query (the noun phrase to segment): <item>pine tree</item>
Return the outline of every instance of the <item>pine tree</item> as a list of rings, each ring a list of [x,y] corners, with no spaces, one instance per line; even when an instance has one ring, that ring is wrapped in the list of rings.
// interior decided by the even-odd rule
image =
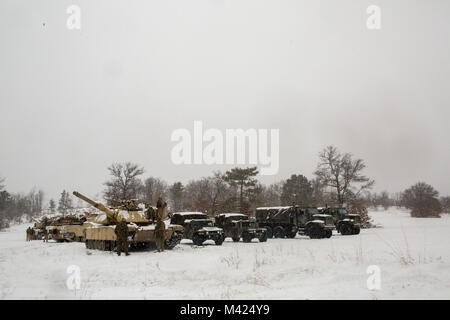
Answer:
[[[184,191],[184,187],[182,183],[180,182],[176,182],[170,187],[169,191],[170,197],[172,201],[173,206],[172,210],[177,211],[181,210],[182,208],[182,203]]]
[[[245,208],[249,207],[246,204],[244,207],[244,201],[245,193],[250,190],[257,185],[257,180],[253,178],[259,173],[256,167],[251,167],[247,168],[234,168],[226,172],[224,176],[224,180],[232,186],[238,187],[239,191],[239,209],[241,213],[245,213]]]
[[[313,190],[311,184],[305,176],[301,175],[297,175],[293,174],[290,178],[286,180],[282,187],[281,202],[284,205],[290,205],[294,204],[299,205],[312,205],[313,199]]]
[[[55,213],[56,205],[54,200],[52,198],[49,202],[49,207],[50,211],[52,214]]]
[[[72,200],[68,192],[64,190],[63,191],[61,194],[61,197],[59,201],[58,207],[58,211],[64,214],[66,214],[68,210],[73,208],[72,204]]]

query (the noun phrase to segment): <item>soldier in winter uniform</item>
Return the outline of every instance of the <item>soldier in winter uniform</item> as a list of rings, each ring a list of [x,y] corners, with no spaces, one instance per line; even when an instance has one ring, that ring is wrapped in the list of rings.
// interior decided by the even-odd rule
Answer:
[[[146,218],[152,222],[152,223],[154,222],[156,217],[156,213],[151,204],[146,204],[146,209],[147,207],[146,214]]]
[[[44,236],[44,237],[43,241],[48,243],[48,238],[49,238],[48,234],[48,230],[44,227],[44,232],[43,230]]]
[[[128,251],[128,240],[127,242],[128,234],[128,227],[126,223],[126,221],[123,217],[117,224],[115,229],[115,233],[117,237],[117,253],[120,257],[121,253],[122,249],[128,257],[129,254]]]
[[[30,241],[31,235],[30,231],[31,229],[29,226],[26,231],[26,241]]]
[[[164,246],[165,228],[165,224],[159,216],[157,219],[157,223],[155,228],[155,232],[156,242],[158,252],[160,252],[164,251]]]
[[[164,204],[164,202],[162,198],[160,196],[157,201],[157,205],[156,205],[158,209],[162,208]]]

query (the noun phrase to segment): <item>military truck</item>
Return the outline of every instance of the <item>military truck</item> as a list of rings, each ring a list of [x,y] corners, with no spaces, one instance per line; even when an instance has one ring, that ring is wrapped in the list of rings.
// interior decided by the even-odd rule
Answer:
[[[244,242],[251,242],[251,240],[255,238],[262,242],[267,241],[267,230],[264,228],[258,228],[256,222],[256,221],[249,219],[248,215],[237,213],[223,213],[215,216],[215,225],[223,229],[224,231],[225,237],[231,237],[234,242],[239,242],[242,237]]]
[[[354,235],[360,233],[361,223],[361,217],[357,214],[352,214],[348,213],[347,209],[342,207],[326,207],[318,209],[322,213],[330,215],[333,217],[334,223],[337,231],[343,235]]]
[[[120,218],[126,220],[128,228],[128,243],[131,248],[147,248],[156,244],[155,225],[148,220],[144,211],[142,208],[131,206],[126,209],[124,207],[116,208],[109,208],[100,203],[98,203],[75,191],[74,195],[90,204],[102,212],[102,214],[94,215],[87,219],[91,225],[84,229],[84,234],[85,244],[88,249],[95,249],[112,251],[116,246],[117,238],[115,232],[115,227]],[[173,248],[182,240],[183,227],[170,224],[167,218],[167,209],[162,207],[157,214],[162,218],[166,225],[165,242],[165,246],[168,250]]]
[[[213,222],[206,214],[199,212],[176,212],[172,214],[171,223],[183,226],[184,228],[183,238],[192,240],[195,245],[199,246],[203,244],[206,240],[213,240],[216,245],[222,245],[225,238],[224,233],[222,229],[214,226]]]
[[[255,213],[257,223],[259,227],[263,227],[267,229],[267,235],[269,239],[273,237],[278,238],[294,238],[297,234],[306,235],[312,239],[329,238],[332,236],[332,231],[335,227],[333,221],[332,216],[324,214],[320,214],[317,209],[313,207],[285,206],[281,207],[264,207],[256,208]]]

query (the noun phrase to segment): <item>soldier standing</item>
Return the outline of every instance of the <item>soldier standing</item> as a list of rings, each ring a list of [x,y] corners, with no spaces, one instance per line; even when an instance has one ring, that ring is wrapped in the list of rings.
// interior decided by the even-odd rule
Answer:
[[[49,238],[48,234],[48,230],[44,227],[44,232],[43,230],[44,234],[44,242],[47,242],[48,244],[48,238]]]
[[[166,217],[167,204],[160,196],[157,201],[157,213],[156,211],[157,218],[165,219]]]
[[[155,232],[156,242],[158,252],[160,252],[164,251],[164,246],[165,228],[165,224],[159,216],[157,219],[157,223],[155,228]]]
[[[155,210],[152,208],[150,203],[148,204],[146,204],[146,209],[147,207],[146,214],[146,218],[153,223],[155,219]]]
[[[124,218],[122,218],[117,224],[115,229],[115,233],[117,237],[117,253],[120,257],[122,249],[125,253],[127,257],[129,255],[128,250],[128,240],[127,242],[128,234],[128,227]]]
[[[163,200],[160,196],[157,201],[156,207],[158,208],[156,209],[159,209],[163,207]]]

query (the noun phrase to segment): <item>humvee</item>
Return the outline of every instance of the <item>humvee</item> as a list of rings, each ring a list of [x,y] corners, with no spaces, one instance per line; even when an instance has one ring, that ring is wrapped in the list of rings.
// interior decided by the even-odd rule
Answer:
[[[267,230],[264,228],[258,228],[255,220],[250,220],[248,216],[244,214],[236,213],[223,213],[215,216],[215,224],[224,230],[225,237],[231,237],[234,242],[239,242],[242,237],[244,242],[251,242],[252,239],[257,238],[261,242],[267,241]]]
[[[173,224],[180,225],[184,227],[183,239],[188,239],[192,240],[194,244],[199,246],[203,244],[204,241],[209,240],[213,240],[216,245],[222,245],[225,238],[224,233],[222,229],[214,226],[212,220],[208,218],[206,214],[199,212],[174,212],[171,217],[171,223]]]
[[[256,219],[258,226],[266,228],[268,239],[273,237],[278,238],[294,238],[297,234],[306,235],[313,239],[326,238],[330,238],[332,235],[332,231],[335,227],[333,221],[332,216],[324,214],[320,214],[316,208],[312,207],[285,206],[283,207],[266,207],[256,208],[255,213]]]
[[[337,231],[343,235],[352,235],[360,233],[361,223],[361,217],[357,214],[349,214],[346,208],[338,207],[335,208],[327,207],[325,208],[321,208],[320,211],[322,213],[331,215],[333,218],[335,226]]]

